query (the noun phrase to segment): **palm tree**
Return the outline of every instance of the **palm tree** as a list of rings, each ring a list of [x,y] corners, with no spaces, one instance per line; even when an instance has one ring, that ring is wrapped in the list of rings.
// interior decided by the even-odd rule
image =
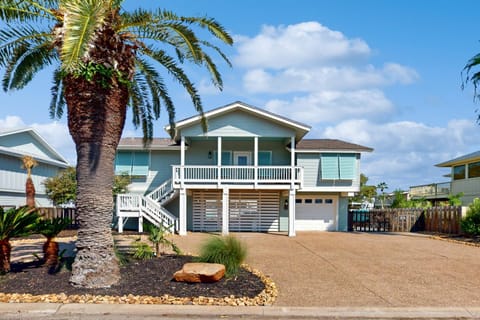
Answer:
[[[214,36],[211,40],[232,45],[233,40],[219,23],[209,17],[182,17],[168,11],[158,10],[153,11],[138,9],[129,13],[122,8],[122,0],[0,0],[0,20],[7,25],[0,28],[0,67],[3,71],[3,90],[22,89],[39,70],[51,65],[56,66],[53,76],[52,99],[49,113],[54,117],[61,117],[66,105],[69,130],[76,146],[77,158],[77,207],[80,225],[76,244],[77,252],[70,281],[75,286],[94,288],[108,287],[120,281],[118,260],[115,255],[110,225],[113,209],[112,191],[115,152],[124,126],[128,105],[132,111],[134,125],[142,127],[146,144],[153,134],[153,120],[159,118],[161,106],[166,108],[173,134],[175,112],[173,102],[168,93],[164,80],[154,66],[158,65],[182,85],[188,93],[196,110],[203,116],[202,102],[194,85],[180,66],[186,61],[207,69],[214,84],[221,90],[223,81],[209,52],[218,54],[229,64],[228,59],[214,42],[202,40],[198,37],[198,31],[205,30]],[[206,120],[202,125],[206,131]]]
[[[464,89],[466,85],[470,82],[474,87],[474,100],[480,98],[480,94],[477,90],[480,84],[480,73],[479,69],[480,65],[480,53],[472,57],[467,63],[464,68],[462,72],[462,89]],[[480,121],[480,113],[477,119],[477,121]],[[463,75],[465,72],[465,77],[463,80]]]
[[[34,208],[30,208],[27,206],[17,208],[12,208],[5,211],[1,206],[0,209],[0,274],[6,273],[10,271],[10,264],[11,248],[10,240],[12,237],[16,237],[26,235],[35,229],[39,217]]]
[[[388,185],[384,182],[380,182],[376,187],[376,188],[381,190],[381,202],[382,210],[384,207],[384,203],[385,195],[384,190],[387,189],[388,189]]]
[[[35,207],[35,187],[33,181],[31,177],[31,171],[34,167],[38,165],[37,161],[32,157],[30,156],[23,156],[22,159],[22,168],[26,169],[27,170],[26,191],[26,205],[31,208]]]
[[[55,241],[55,237],[71,223],[71,219],[66,219],[59,217],[55,217],[57,218],[40,220],[37,224],[36,231],[46,237],[46,240],[43,246],[43,261],[46,265],[50,267],[54,267],[58,265],[59,249],[59,244]]]

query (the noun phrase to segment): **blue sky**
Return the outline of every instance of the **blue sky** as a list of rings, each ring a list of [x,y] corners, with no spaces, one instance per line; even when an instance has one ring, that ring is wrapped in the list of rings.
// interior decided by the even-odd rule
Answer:
[[[185,67],[200,89],[206,110],[239,100],[311,125],[312,129],[307,138],[336,138],[374,148],[374,152],[363,157],[361,171],[369,177],[372,185],[384,181],[389,185],[388,191],[426,183],[447,181],[441,176],[448,172],[433,165],[460,155],[478,150],[480,127],[475,123],[478,104],[473,101],[473,90],[470,86],[461,91],[461,71],[467,60],[480,51],[478,13],[480,9],[480,1],[474,0],[449,1],[443,0],[401,0],[326,1],[318,0],[272,1],[246,0],[238,1],[216,0],[167,0],[163,1],[126,1],[125,8],[162,6],[179,14],[214,17],[224,25],[235,38],[235,46],[224,49],[234,64],[232,69],[218,61],[226,84],[223,92],[215,91],[209,83],[207,74],[191,66]],[[66,127],[66,117],[55,122],[48,117],[49,92],[51,75],[48,71],[41,74],[22,92],[0,93],[0,131],[25,126],[33,126],[71,162],[75,162],[74,147]],[[194,111],[186,94],[172,82],[170,90],[176,104],[178,120],[193,115]],[[162,127],[166,124],[166,117],[162,117],[155,126],[155,136],[167,136]],[[129,119],[123,136],[141,135],[141,131],[134,131]]]

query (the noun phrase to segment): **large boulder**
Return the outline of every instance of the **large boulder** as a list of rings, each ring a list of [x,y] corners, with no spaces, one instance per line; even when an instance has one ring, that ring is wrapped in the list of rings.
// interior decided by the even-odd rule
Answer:
[[[174,277],[175,280],[181,282],[197,283],[204,282],[217,282],[224,276],[225,272],[225,267],[223,264],[207,263],[186,263],[179,271],[175,272]]]

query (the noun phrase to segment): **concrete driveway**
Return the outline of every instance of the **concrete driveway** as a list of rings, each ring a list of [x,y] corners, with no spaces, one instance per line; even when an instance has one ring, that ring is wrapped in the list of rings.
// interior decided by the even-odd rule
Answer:
[[[368,306],[375,307],[411,307],[480,306],[480,248],[431,239],[425,236],[412,234],[381,234],[322,232],[304,232],[292,238],[283,235],[251,233],[233,233],[245,243],[249,249],[247,263],[263,272],[272,278],[279,288],[279,296],[275,306],[344,307]],[[197,253],[201,243],[211,235],[199,233],[191,233],[185,237],[174,236],[174,241],[186,252]]]

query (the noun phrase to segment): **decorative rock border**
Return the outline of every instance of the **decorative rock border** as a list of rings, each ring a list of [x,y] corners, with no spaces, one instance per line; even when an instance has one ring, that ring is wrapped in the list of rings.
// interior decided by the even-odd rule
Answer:
[[[278,294],[278,290],[274,282],[268,277],[258,270],[252,268],[245,264],[242,267],[260,278],[265,285],[265,289],[259,294],[253,298],[232,296],[220,298],[206,297],[201,296],[197,297],[177,297],[169,295],[165,295],[157,297],[150,296],[126,295],[122,296],[84,295],[67,295],[63,293],[57,294],[36,295],[28,294],[10,294],[0,293],[0,302],[9,303],[77,303],[112,304],[160,304],[183,305],[207,305],[230,306],[263,306],[272,305]]]

